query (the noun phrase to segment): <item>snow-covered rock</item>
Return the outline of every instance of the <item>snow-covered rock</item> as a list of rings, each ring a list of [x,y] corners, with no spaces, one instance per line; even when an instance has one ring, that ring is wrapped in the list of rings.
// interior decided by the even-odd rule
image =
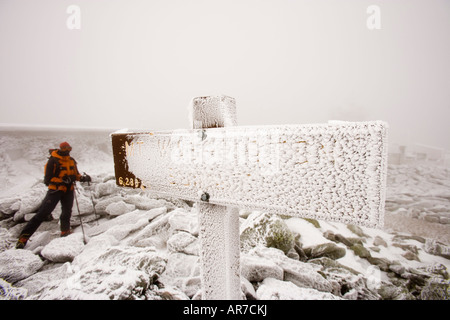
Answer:
[[[176,253],[171,253],[168,257],[166,269],[163,276],[167,279],[167,277],[174,279],[179,278],[194,277],[200,275],[200,259],[198,256],[185,254],[183,253],[175,252]]]
[[[153,248],[141,248],[125,246],[114,246],[106,249],[103,253],[92,260],[90,264],[97,265],[123,266],[132,269],[140,270],[144,272],[152,278],[162,273],[165,269],[167,260],[164,254],[157,253]]]
[[[167,208],[163,207],[161,208],[156,208],[148,211],[144,211],[136,210],[124,214],[119,216],[111,216],[112,219],[105,220],[100,224],[91,227],[87,230],[88,236],[93,236],[98,235],[109,230],[114,227],[116,227],[128,225],[132,225],[139,222],[139,220],[146,219],[148,222],[163,214],[167,212]]]
[[[22,250],[10,249],[0,253],[0,277],[6,281],[12,283],[19,281],[28,277],[35,273],[40,269],[41,269],[44,263],[39,257],[28,250]]]
[[[94,213],[94,205],[91,198],[83,194],[77,194],[77,202],[74,203],[73,212],[77,214],[79,213],[84,216],[89,215]]]
[[[109,228],[104,234],[107,235],[112,235],[115,239],[119,241],[125,238],[130,234],[143,228],[148,224],[148,219],[145,217],[140,218],[137,222],[126,224],[116,225]]]
[[[111,196],[107,196],[99,198],[95,203],[95,209],[98,214],[106,213],[106,208],[111,204],[122,201],[123,199],[124,198],[119,195],[115,195]]]
[[[109,204],[106,208],[105,210],[109,215],[116,216],[124,214],[132,211],[136,209],[136,207],[134,205],[125,203],[124,201],[120,201],[118,202]]]
[[[88,264],[92,262],[92,258],[93,260],[102,254],[108,249],[113,246],[119,245],[119,241],[113,236],[108,234],[102,234],[97,236],[90,238],[89,242],[86,244],[80,254],[77,255],[73,260],[73,264],[77,266],[81,267]]]
[[[169,231],[170,227],[169,220],[173,212],[169,212],[168,214],[162,214],[158,215],[146,226],[141,230],[128,239],[127,242],[130,245],[142,246],[145,247],[146,245],[146,240],[152,236],[156,235],[160,235],[164,237],[167,242],[169,236]],[[163,208],[152,209],[159,213],[164,213],[168,211],[165,207]]]
[[[288,281],[283,281],[276,279],[270,278],[266,278],[259,287],[256,292],[257,298],[261,300],[340,300],[340,298],[330,293],[324,292],[319,291],[311,288],[307,288],[299,287],[293,283]]]
[[[122,300],[139,299],[144,293],[149,286],[149,278],[145,272],[138,270],[130,269],[124,266],[107,266],[102,266],[100,270],[98,266],[90,266],[74,274],[63,281],[57,282],[53,282],[49,285],[44,287],[41,293],[37,296],[29,297],[34,299],[49,300]]]
[[[1,278],[0,279],[0,300],[20,300],[24,299],[27,295],[28,291],[24,288],[19,288],[12,286],[12,285]]]
[[[438,237],[437,239],[441,241],[448,242],[450,238],[447,228],[440,228],[439,225],[447,225],[450,221],[450,194],[449,171],[448,167],[431,164],[419,164],[397,165],[389,165],[388,170],[388,185],[386,199],[386,210],[388,214],[421,220],[430,224],[428,228],[423,228],[420,232],[427,233],[432,237]],[[401,229],[423,227],[423,224],[417,224],[413,222],[403,221]],[[393,224],[393,230],[401,227]],[[433,236],[432,228],[436,234]]]
[[[83,263],[74,265],[73,272],[70,276],[58,282],[54,282],[50,283],[44,287],[36,298],[43,299],[109,299],[114,300],[137,299],[141,299],[145,298],[146,292],[157,278],[164,271],[166,263],[166,259],[151,248],[142,248],[114,246],[109,247],[100,254],[95,257],[88,263]]]
[[[0,213],[2,213],[6,215],[11,215],[15,213],[20,207],[20,197],[8,197],[6,198],[0,199]]]
[[[284,276],[284,270],[274,262],[268,259],[261,257],[247,254],[243,254],[240,259],[241,265],[241,276],[251,282],[260,282],[267,278],[275,278],[273,279],[283,280]]]
[[[177,232],[170,237],[167,242],[167,247],[169,251],[174,252],[179,252],[198,256],[200,252],[200,245],[197,237],[194,236],[187,232],[181,231]]]
[[[103,183],[99,183],[95,185],[95,198],[99,198],[111,195],[120,191],[119,187],[117,187],[115,180],[110,180],[108,181]]]
[[[288,258],[280,249],[270,248],[259,246],[249,252],[249,254],[269,259],[284,270],[284,280],[292,282],[301,287],[315,288],[320,291],[332,292],[333,288],[332,284],[319,273],[320,269],[317,265],[310,264]]]
[[[0,253],[13,247],[15,244],[17,240],[18,239],[14,238],[10,231],[6,228],[0,227],[0,240],[1,238],[0,245]]]
[[[57,262],[61,263],[73,261],[76,256],[81,253],[84,247],[84,237],[82,233],[75,233],[65,237],[57,238],[53,240],[44,247],[41,252],[41,255],[45,258],[53,262]]]
[[[21,197],[19,207],[17,211],[14,215],[14,221],[20,221],[24,219],[25,215],[31,213],[36,212],[39,208],[43,199],[44,199],[47,189],[44,184],[33,188],[26,193]]]
[[[159,279],[165,286],[167,285],[176,287],[185,293],[190,298],[194,297],[201,288],[200,269],[200,258],[197,256],[177,252],[169,254],[166,269]]]
[[[375,288],[370,288],[364,275],[342,264],[335,260],[325,257],[311,260],[308,262],[323,266],[320,272],[333,286],[333,294],[340,296],[346,299],[355,300],[359,299],[362,300],[376,300],[381,299],[376,290],[379,283],[372,286]],[[378,277],[372,280],[381,281]]]
[[[346,253],[346,249],[339,246],[333,243],[324,243],[320,244],[307,247],[304,247],[303,249],[306,255],[311,259],[323,257],[327,257],[333,259],[338,259],[343,257]]]
[[[178,208],[172,211],[168,221],[170,225],[170,229],[174,231],[185,231],[195,236],[198,236],[199,232],[198,215],[196,210],[187,211],[181,208]]]
[[[435,255],[441,256],[447,259],[450,259],[450,247],[445,245],[445,244],[439,242],[431,239],[429,239],[425,242],[424,249],[427,253],[429,253]]]
[[[61,282],[73,275],[73,269],[70,263],[68,262],[62,264],[56,264],[48,268],[43,267],[41,271],[30,276],[16,283],[15,285],[26,290],[28,298],[35,296],[37,299],[44,288],[52,286],[56,288],[56,287],[60,286]]]
[[[26,246],[26,249],[35,252],[33,253],[37,253],[41,251],[43,247],[44,247],[54,239],[58,236],[54,235],[51,231],[44,231],[42,232],[37,232],[31,237]]]
[[[436,278],[431,278],[427,283],[422,290],[420,296],[421,300],[448,300],[449,296],[450,288],[450,279],[445,279],[447,280]]]
[[[286,253],[294,247],[294,236],[284,221],[279,216],[262,212],[256,211],[250,214],[240,228],[240,237],[241,249],[244,253],[259,245],[277,248]]]
[[[126,203],[134,205],[136,209],[143,210],[150,210],[155,208],[166,207],[175,207],[174,205],[163,199],[158,199],[148,198],[147,196],[143,195],[126,195],[123,199]]]

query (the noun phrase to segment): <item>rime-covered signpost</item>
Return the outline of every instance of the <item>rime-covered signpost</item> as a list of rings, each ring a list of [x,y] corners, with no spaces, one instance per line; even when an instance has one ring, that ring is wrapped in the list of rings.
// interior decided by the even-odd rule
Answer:
[[[240,299],[239,209],[259,210],[278,214],[355,224],[368,227],[379,227],[383,225],[387,163],[387,124],[381,121],[361,122],[347,122],[335,121],[323,124],[260,126],[237,126],[235,99],[225,96],[193,98],[191,106],[191,129],[169,131],[117,132],[112,134],[116,181],[120,186],[144,189],[158,196],[168,196],[196,202],[199,217],[201,248],[203,299]]]

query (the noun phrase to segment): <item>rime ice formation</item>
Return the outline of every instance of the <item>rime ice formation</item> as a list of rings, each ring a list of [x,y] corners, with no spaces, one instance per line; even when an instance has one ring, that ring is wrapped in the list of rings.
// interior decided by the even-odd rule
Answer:
[[[303,288],[297,286],[291,282],[287,282],[271,278],[266,278],[256,292],[258,299],[263,300],[342,300],[330,293],[324,292],[319,291],[311,288]],[[280,296],[280,291],[282,293]]]
[[[12,219],[20,208],[21,200],[34,193],[33,203],[41,203],[40,192],[29,192],[43,187],[32,182],[30,172],[36,172],[36,179],[42,179],[42,168],[47,155],[47,137],[33,133],[22,133],[18,139],[2,133],[0,137],[0,155],[5,163],[2,167],[0,197],[0,278],[8,276],[8,280],[0,280],[0,299],[170,299],[205,298],[200,291],[199,251],[193,250],[188,255],[179,233],[189,233],[185,243],[199,236],[198,211],[173,198],[157,199],[140,190],[118,188],[112,182],[112,155],[101,157],[101,146],[109,143],[107,134],[97,143],[90,143],[91,132],[81,132],[72,141],[78,141],[76,150],[81,150],[86,159],[78,165],[92,175],[93,185],[78,184],[78,190],[89,199],[92,191],[99,221],[92,221],[94,213],[87,216],[82,212],[85,230],[88,242],[72,262],[60,263],[52,262],[40,255],[42,248],[59,235],[58,219],[44,223],[23,250],[8,249],[13,248],[22,227]],[[386,222],[384,230],[352,227],[340,223],[280,216],[295,236],[297,257],[288,251],[286,258],[273,254],[274,248],[253,250],[252,255],[241,252],[241,279],[247,299],[327,298],[362,299],[445,299],[449,286],[448,273],[450,269],[448,224],[428,222],[423,219],[431,214],[447,217],[450,211],[442,212],[442,205],[450,200],[450,169],[430,162],[416,164],[390,165],[388,169],[388,200],[386,208]],[[166,267],[150,273],[140,269],[140,262],[152,254],[153,249],[163,259],[167,259]],[[136,206],[137,210],[112,217],[105,210],[107,205],[122,201]],[[335,255],[331,258],[328,251],[324,256],[313,258],[324,245],[331,243],[346,250],[346,254],[341,258]],[[317,274],[323,277],[322,281],[306,289],[303,284],[309,277],[299,277],[305,272],[300,261],[312,266],[315,271],[310,273],[318,281]],[[239,219],[244,225],[257,211],[241,210]],[[19,159],[7,158],[15,148],[28,151]],[[361,244],[371,253],[359,257],[353,244]],[[318,291],[326,287],[323,279],[333,283],[332,291]],[[149,283],[155,274],[159,275],[158,286]],[[134,264],[125,263],[125,253]],[[81,227],[75,227],[74,232],[81,235]],[[378,290],[376,282],[378,276],[382,281]],[[20,185],[20,192],[10,192],[11,186],[17,191]],[[24,187],[23,179],[31,183]],[[286,283],[274,281],[266,278],[281,280]],[[98,194],[93,190],[106,190]],[[148,252],[137,250],[148,248]],[[408,216],[416,213],[420,216]],[[76,215],[74,221],[80,221]]]
[[[383,223],[387,161],[387,125],[381,121],[358,123],[336,121],[321,125],[300,125],[237,127],[235,99],[225,96],[193,98],[190,109],[191,130],[179,130],[162,132],[118,133],[112,135],[115,164],[116,180],[119,185],[145,189],[158,196],[174,197],[196,202],[199,216],[202,268],[202,296],[207,299],[240,299],[239,293],[239,221],[236,208],[264,211],[277,214],[344,222],[373,227],[381,227]]]
[[[84,245],[83,240],[83,234],[77,233],[68,236],[54,239],[43,248],[41,252],[41,255],[50,261],[62,263],[71,261],[79,254],[83,251]]]
[[[202,269],[202,283],[205,297],[209,299],[221,299],[225,296],[229,299],[240,299],[240,292],[232,288],[240,288],[240,270],[239,265],[240,261],[239,242],[239,219],[237,209],[223,206],[198,203],[201,247]]]
[[[202,263],[201,272],[202,296],[206,299],[228,299],[237,300],[241,299],[240,286],[240,261],[239,238],[239,220],[237,208],[217,205],[207,203],[210,196],[207,192],[199,190],[198,195],[203,201],[197,204],[201,250],[200,255]],[[192,128],[201,129],[200,134],[201,141],[208,137],[202,129],[214,127],[229,127],[237,124],[235,99],[225,96],[207,97],[194,98],[191,104]]]
[[[211,203],[227,206],[261,210],[281,214],[348,223],[371,227],[381,227],[383,223],[387,161],[387,124],[381,121],[367,122],[331,122],[327,124],[235,127],[169,131],[133,134],[131,144],[134,149],[126,158],[130,171],[143,182],[148,191],[164,196],[173,196],[192,201],[199,201],[203,195],[207,194]]]
[[[193,99],[189,108],[189,120],[193,129],[202,129],[220,127],[228,127],[237,125],[237,120],[235,98],[221,95],[223,96],[200,97]]]
[[[20,250],[10,249],[0,253],[0,278],[1,278],[8,282],[13,283],[26,278],[35,273],[45,264],[39,257],[28,250]]]

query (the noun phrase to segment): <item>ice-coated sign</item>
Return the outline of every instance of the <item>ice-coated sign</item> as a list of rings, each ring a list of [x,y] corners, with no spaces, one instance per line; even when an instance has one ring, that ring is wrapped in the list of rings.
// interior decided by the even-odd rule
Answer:
[[[332,122],[325,124],[268,126],[236,126],[216,128],[152,132],[117,132],[112,134],[112,139],[117,185],[143,189],[160,196],[169,196],[197,202],[201,201],[219,205],[268,211],[278,214],[355,224],[370,227],[381,227],[383,223],[387,164],[387,124],[380,121],[366,122]]]

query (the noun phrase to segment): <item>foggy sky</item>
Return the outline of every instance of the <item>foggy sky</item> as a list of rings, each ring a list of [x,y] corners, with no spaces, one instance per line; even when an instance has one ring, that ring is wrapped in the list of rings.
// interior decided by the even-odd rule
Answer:
[[[407,143],[422,143],[450,149],[450,2],[446,0],[339,0],[203,0],[88,0],[0,0],[0,123],[125,128],[142,128],[154,130],[188,128],[188,105],[193,97],[222,94],[237,98],[238,125],[255,125],[321,123],[330,120],[386,120],[390,125],[390,142]],[[370,15],[366,12],[368,5],[380,6],[381,30],[369,30],[365,24]],[[80,7],[81,29],[72,31],[65,25],[70,15],[66,11],[71,4]]]

